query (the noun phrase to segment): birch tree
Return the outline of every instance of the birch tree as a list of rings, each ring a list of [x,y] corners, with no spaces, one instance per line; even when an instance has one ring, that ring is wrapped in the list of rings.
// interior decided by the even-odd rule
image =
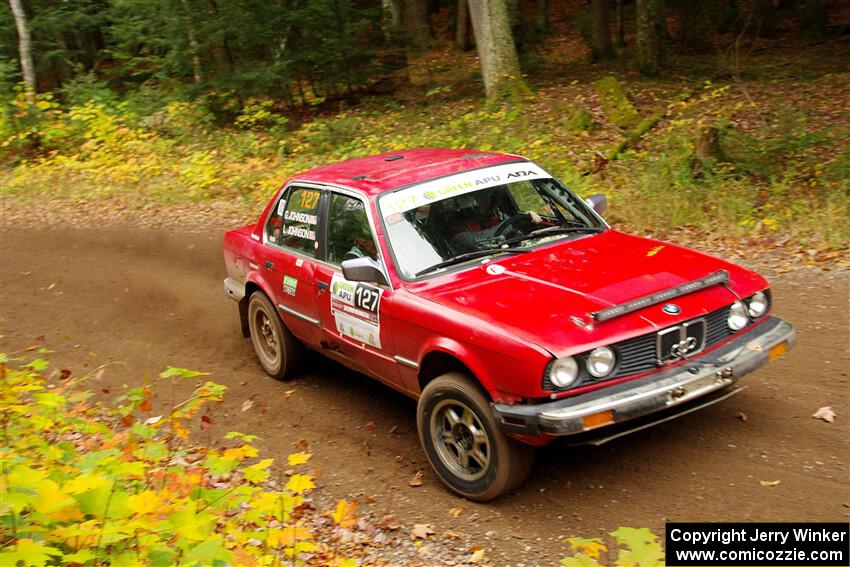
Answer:
[[[20,0],[9,0],[11,10],[13,14],[18,34],[19,41],[18,42],[20,61],[24,82],[26,86],[27,96],[32,99],[36,90],[36,80],[29,29],[26,16]]]

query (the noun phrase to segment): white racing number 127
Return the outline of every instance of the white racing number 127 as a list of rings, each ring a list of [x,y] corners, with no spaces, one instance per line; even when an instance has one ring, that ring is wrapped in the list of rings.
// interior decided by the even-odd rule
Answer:
[[[361,285],[358,285],[355,291],[355,306],[374,313],[377,311],[378,304],[380,297],[380,291],[372,288]]]

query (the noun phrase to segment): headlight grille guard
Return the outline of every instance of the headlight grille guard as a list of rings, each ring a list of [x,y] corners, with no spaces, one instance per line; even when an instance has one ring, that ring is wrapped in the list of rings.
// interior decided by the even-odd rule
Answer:
[[[725,270],[719,270],[699,279],[620,304],[588,314],[594,321],[601,322],[605,321],[660,303],[716,285],[726,285],[729,281],[729,272]]]

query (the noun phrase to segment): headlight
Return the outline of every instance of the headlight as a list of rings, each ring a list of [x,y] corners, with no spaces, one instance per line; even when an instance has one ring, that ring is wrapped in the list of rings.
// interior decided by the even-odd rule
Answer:
[[[590,353],[587,359],[587,368],[589,373],[596,378],[601,378],[607,376],[613,371],[616,361],[616,357],[612,349],[603,346],[595,349]]]
[[[747,314],[747,309],[741,301],[737,301],[732,304],[727,322],[730,329],[734,331],[738,331],[747,325],[749,321]]]
[[[758,318],[766,312],[768,308],[768,301],[765,293],[761,292],[758,292],[751,297],[748,302],[748,313],[753,318]]]
[[[549,371],[549,378],[553,385],[559,388],[564,388],[568,387],[574,383],[578,377],[579,370],[576,360],[572,357],[567,357],[556,359],[551,365]]]

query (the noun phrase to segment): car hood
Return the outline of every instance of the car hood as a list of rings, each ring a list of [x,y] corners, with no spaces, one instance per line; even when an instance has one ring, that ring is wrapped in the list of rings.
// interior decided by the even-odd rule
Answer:
[[[417,295],[445,306],[488,321],[510,333],[537,344],[557,356],[564,356],[650,332],[711,312],[766,287],[767,283],[758,275],[725,261],[678,246],[609,230],[602,233],[542,247],[527,253],[504,257],[473,268],[431,279],[416,291]],[[716,285],[670,300],[681,309],[677,315],[665,314],[661,303],[602,322],[593,322],[590,313],[698,279],[718,270],[726,270],[730,276],[728,285]]]

